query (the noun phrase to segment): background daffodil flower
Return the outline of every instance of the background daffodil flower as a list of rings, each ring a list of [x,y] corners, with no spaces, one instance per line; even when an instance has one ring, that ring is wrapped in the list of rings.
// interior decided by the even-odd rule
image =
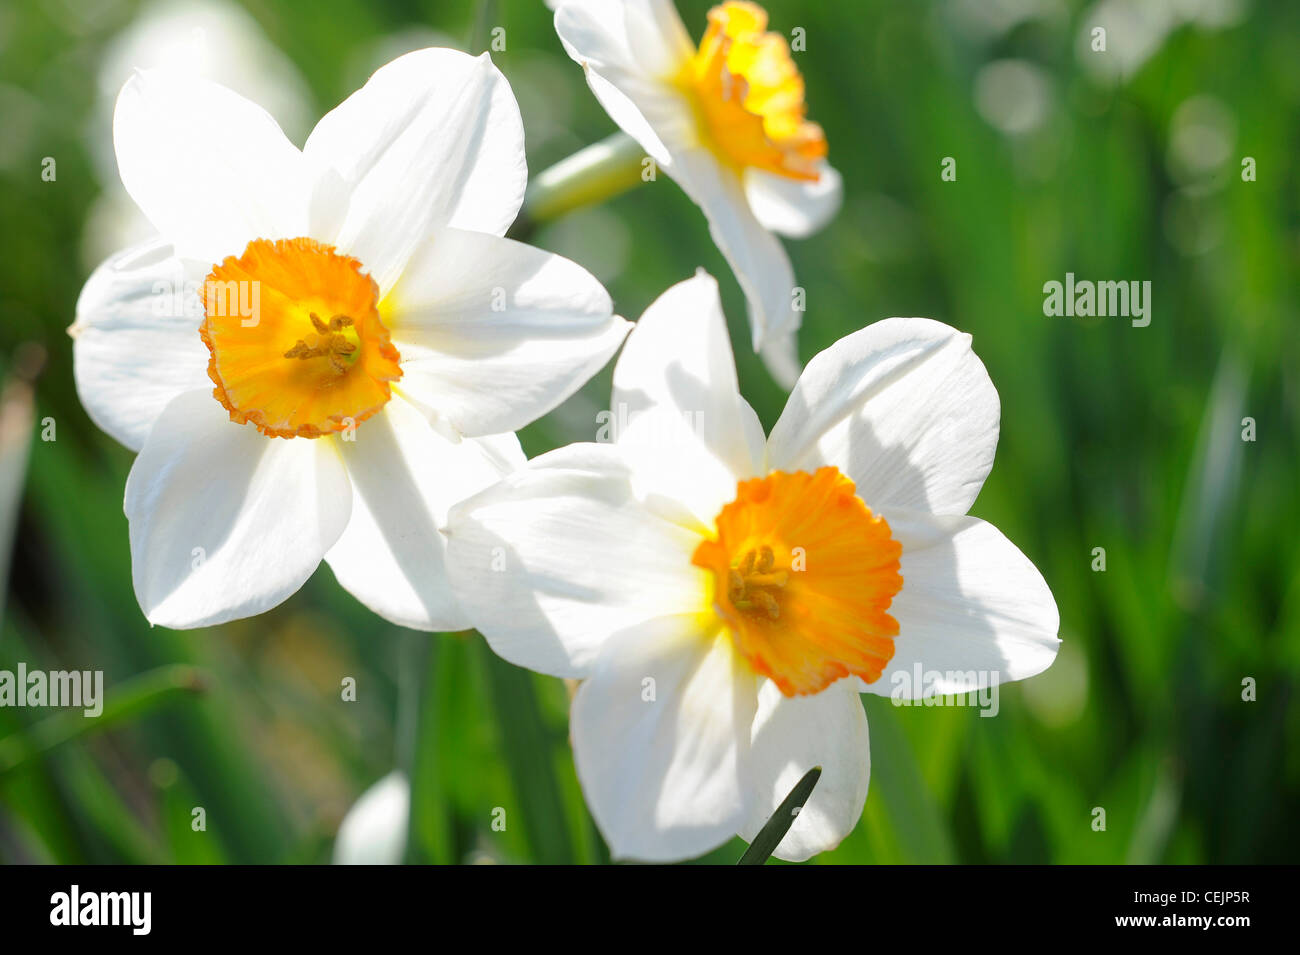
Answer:
[[[799,373],[796,337],[802,309],[790,260],[776,236],[804,237],[820,229],[838,210],[842,197],[841,177],[826,160],[827,141],[820,127],[805,118],[804,83],[783,35],[767,31],[767,13],[755,3],[728,0],[711,10],[698,49],[670,0],[561,0],[554,24],[567,53],[583,67],[589,86],[614,121],[637,142],[704,212],[714,241],[731,266],[746,296],[753,344],[774,377],[788,389]]]

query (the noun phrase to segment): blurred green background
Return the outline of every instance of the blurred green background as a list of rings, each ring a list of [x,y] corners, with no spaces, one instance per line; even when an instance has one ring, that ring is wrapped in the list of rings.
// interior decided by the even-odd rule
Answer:
[[[1300,531],[1297,261],[1300,256],[1300,7],[1289,0],[969,0],[769,2],[774,30],[806,29],[807,51],[796,55],[846,188],[845,208],[827,231],[788,246],[809,304],[800,349],[805,360],[846,333],[889,315],[927,315],[969,331],[1003,399],[998,461],[972,513],[996,523],[1040,567],[1061,605],[1063,648],[1045,675],[1003,688],[998,719],[981,719],[973,708],[901,708],[867,697],[874,767],[865,814],[851,837],[816,862],[1295,862],[1300,781]],[[407,858],[420,861],[601,862],[609,856],[582,802],[567,741],[567,687],[496,660],[477,636],[405,632],[368,613],[322,568],[300,593],[266,616],[196,633],[149,628],[133,598],[122,494],[132,455],[92,426],[74,394],[69,326],[82,282],[102,256],[147,232],[116,183],[108,127],[113,96],[132,66],[185,61],[268,106],[299,145],[315,120],[395,54],[430,44],[482,50],[493,26],[505,27],[506,50],[493,55],[520,98],[534,173],[615,129],[559,46],[542,0],[133,3],[126,0],[26,0],[0,7],[0,361],[6,383],[0,415],[0,552],[13,548],[0,642],[0,668],[104,669],[110,707],[102,718],[0,707],[0,859],[9,862],[328,862],[341,819],[366,789],[397,768],[413,781]],[[629,318],[701,264],[721,279],[735,343],[748,342],[742,299],[696,208],[666,179],[539,229],[530,239],[595,271]],[[1152,323],[1043,317],[1043,284],[1070,271],[1080,278],[1152,281]],[[593,435],[610,386],[608,368],[581,393],[521,435],[529,454]],[[736,348],[743,390],[770,428],[785,399],[746,347]],[[709,3],[683,0],[678,7],[698,39]],[[744,850],[739,839],[706,858],[730,863]],[[1092,27],[1107,28],[1107,52],[1090,50]],[[940,179],[943,157],[956,159],[956,182]],[[356,679],[356,702],[340,699],[344,678]],[[205,808],[206,832],[191,828],[193,807]],[[1242,158],[1255,159],[1256,181],[1242,181]],[[43,158],[57,160],[56,180],[42,180]],[[1094,806],[1106,809],[1106,831],[1093,830]],[[1256,701],[1242,701],[1244,679],[1256,681]]]

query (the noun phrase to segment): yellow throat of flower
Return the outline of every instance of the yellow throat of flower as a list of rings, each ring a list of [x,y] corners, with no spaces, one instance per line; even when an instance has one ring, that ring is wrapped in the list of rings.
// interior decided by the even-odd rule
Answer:
[[[356,259],[337,254],[333,248],[304,237],[286,240],[253,239],[239,258],[231,256],[213,267],[201,290],[205,316],[199,332],[210,352],[209,375],[216,386],[213,393],[237,423],[252,423],[267,436],[312,438],[349,429],[379,411],[391,396],[389,383],[402,377],[398,354],[378,313],[378,288]]]
[[[767,476],[738,482],[736,499],[722,508],[716,519],[716,537],[700,543],[691,562],[713,574],[713,609],[732,632],[736,647],[757,673],[772,679],[786,696],[819,692],[834,681],[851,674],[874,683],[892,656],[899,623],[885,611],[903,584],[900,569],[901,544],[892,539],[889,526],[857,496],[854,483],[832,466],[811,473],[774,471]]]
[[[796,180],[818,181],[817,161],[827,156],[827,143],[821,126],[806,119],[805,85],[783,35],[766,31],[768,16],[761,7],[745,0],[728,0],[708,13],[708,27],[696,52],[676,80],[694,103],[702,139],[722,161],[738,169],[754,167]]]

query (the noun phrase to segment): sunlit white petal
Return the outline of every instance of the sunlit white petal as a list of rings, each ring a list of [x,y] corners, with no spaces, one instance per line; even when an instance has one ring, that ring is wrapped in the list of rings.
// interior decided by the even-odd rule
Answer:
[[[363,87],[319,121],[303,150],[314,177],[309,234],[361,260],[384,292],[391,288],[417,247],[436,229],[447,226],[502,235],[513,221],[522,201],[527,177],[521,117],[511,87],[486,54],[476,58],[449,49],[424,49],[407,54],[380,68]]]
[[[669,414],[690,423],[704,444],[737,474],[750,475],[759,469],[746,434],[744,402],[739,393],[734,361],[716,280],[701,270],[696,276],[671,287],[646,309],[630,336],[614,370],[613,412],[633,416],[649,412]]]
[[[571,717],[576,768],[591,810],[615,857],[655,861],[687,858],[702,854],[737,832],[747,816],[745,764],[757,698],[755,679],[736,656],[728,633],[701,631],[695,618],[660,619],[629,629],[608,642],[575,697]]]
[[[802,367],[798,354],[798,341],[796,331],[792,331],[769,339],[760,351],[760,356],[766,368],[776,382],[785,390],[792,389],[800,376]]]
[[[402,393],[432,413],[442,416],[464,435],[477,435],[516,430],[536,419],[566,399],[611,358],[632,325],[614,314],[608,293],[589,272],[566,258],[490,234],[443,228],[417,251],[400,283],[384,304],[385,318],[403,359]]]
[[[1059,611],[1045,580],[1031,561],[994,526],[970,516],[939,517],[898,508],[883,510],[895,538],[902,544],[901,571],[905,583],[888,610],[900,624],[893,657],[877,681],[859,686],[872,693],[906,699],[958,693],[1033,676],[1052,664],[1059,646]]]
[[[615,632],[655,617],[706,610],[704,573],[689,563],[698,535],[661,517],[634,495],[623,453],[614,445],[577,444],[543,455],[491,488],[454,508],[449,521],[448,570],[471,619],[499,655],[517,664],[556,676],[581,676],[589,670],[601,645]]]
[[[751,472],[738,473],[703,441],[695,423],[659,408],[643,411],[619,437],[619,447],[630,468],[632,485],[639,499],[665,518],[704,535],[709,532],[719,510],[735,496],[737,479],[749,476]]]
[[[338,440],[352,486],[351,521],[325,557],[340,583],[373,611],[394,623],[416,629],[449,631],[468,628],[469,622],[454,595],[446,570],[446,543],[441,531],[451,505],[495,482],[504,472],[474,439],[454,442],[437,433],[418,410],[396,397],[381,412],[357,428],[352,441]],[[516,442],[516,464],[524,463]]]
[[[812,470],[823,465],[834,465],[856,482],[859,496],[874,509],[894,505],[943,514],[963,514],[970,508],[993,464],[1000,418],[999,398],[980,359],[971,351],[970,336],[927,318],[881,320],[840,340],[808,363],[768,441],[773,468]]]
[[[207,389],[176,396],[160,415],[134,464],[126,485],[125,510],[129,522],[133,578],[139,604],[150,622],[180,629],[205,626],[267,611],[296,591],[308,578],[348,523],[352,499],[347,474],[332,441],[270,440],[252,428],[234,424]]]
[[[706,148],[680,150],[675,159],[674,178],[704,212],[714,241],[732,268],[746,296],[754,349],[760,352],[769,341],[792,333],[799,327],[801,315],[795,308],[795,284],[792,266],[780,241],[759,222],[750,208],[740,175],[720,163]]]
[[[841,174],[823,160],[818,165],[819,179],[815,182],[792,179],[756,168],[746,169],[744,177],[745,193],[755,217],[769,230],[793,238],[804,238],[820,230],[833,218],[842,204],[843,188]]]
[[[154,239],[109,258],[91,275],[78,298],[76,322],[70,331],[73,336],[74,376],[79,396],[92,421],[131,450],[140,450],[157,417],[172,399],[183,392],[211,386],[207,373],[208,352],[197,333],[202,309],[194,290],[203,279],[206,267],[175,258],[164,240]]]
[[[211,264],[240,253],[253,238],[285,238],[306,234],[308,183],[302,153],[289,142],[273,118],[261,108],[224,87],[178,70],[143,70],[132,76],[119,94],[114,117],[114,142],[122,181],[129,194],[178,255]]]
[[[689,102],[670,82],[695,50],[671,0],[632,0],[613,4],[607,0],[574,0],[564,3],[556,13],[555,26],[567,54],[582,66],[591,90],[614,121],[666,169],[674,162],[669,144],[694,141],[694,119]]]

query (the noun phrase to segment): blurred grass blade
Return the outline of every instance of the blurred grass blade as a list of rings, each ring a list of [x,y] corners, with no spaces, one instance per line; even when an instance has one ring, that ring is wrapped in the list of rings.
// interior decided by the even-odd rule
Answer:
[[[87,718],[80,709],[58,713],[0,741],[0,775],[10,772],[33,757],[45,754],[63,744],[89,734],[111,728],[181,698],[202,691],[204,684],[198,668],[184,665],[170,665],[151,670],[106,691],[103,712],[96,718]]]
[[[1148,865],[1160,863],[1164,858],[1176,825],[1182,798],[1181,773],[1173,759],[1163,759],[1157,763],[1154,780],[1131,836],[1125,861],[1126,865]]]
[[[499,658],[481,638],[477,644],[484,669],[500,735],[501,748],[512,779],[517,805],[523,818],[525,836],[535,861],[545,864],[561,864],[574,862],[574,850],[560,793],[551,743],[548,739],[532,674]]]
[[[1223,559],[1222,525],[1235,502],[1246,444],[1240,436],[1250,377],[1249,363],[1237,345],[1231,344],[1222,353],[1206,405],[1179,511],[1170,559],[1171,583],[1175,597],[1186,608],[1198,608],[1207,596],[1212,596],[1219,575],[1217,562]]]
[[[0,392],[0,581],[9,581],[8,571],[35,423],[35,404],[32,384],[44,362],[44,353],[39,347],[30,345],[20,350],[11,363],[13,367]],[[3,613],[6,591],[0,588],[0,617]]]
[[[45,764],[54,770],[63,797],[82,807],[84,815],[79,821],[92,835],[87,860],[93,862],[101,860],[132,864],[165,864],[175,860],[168,856],[156,836],[140,818],[137,810],[115,787],[113,778],[105,773],[84,747],[62,747]]]
[[[415,724],[398,747],[405,756],[405,768],[411,783],[410,823],[408,830],[407,861],[422,864],[448,864],[455,861],[453,825],[446,777],[448,756],[444,749],[445,701],[448,695],[446,681],[451,669],[454,636],[439,634],[425,641],[420,650],[424,654],[423,678],[416,689],[404,688],[402,696],[415,699],[415,715],[403,719],[404,724]],[[408,670],[415,672],[414,662]]]
[[[873,694],[863,694],[862,699],[868,714],[873,769],[871,787],[886,813],[890,833],[897,841],[901,861],[910,864],[951,864],[956,856],[950,831],[929,790],[914,752],[901,725],[898,709],[890,699]]]
[[[800,809],[805,805],[820,777],[823,768],[817,766],[808,771],[794,787],[765,824],[747,850],[738,861],[737,865],[762,865],[771,856],[792,825]]]

